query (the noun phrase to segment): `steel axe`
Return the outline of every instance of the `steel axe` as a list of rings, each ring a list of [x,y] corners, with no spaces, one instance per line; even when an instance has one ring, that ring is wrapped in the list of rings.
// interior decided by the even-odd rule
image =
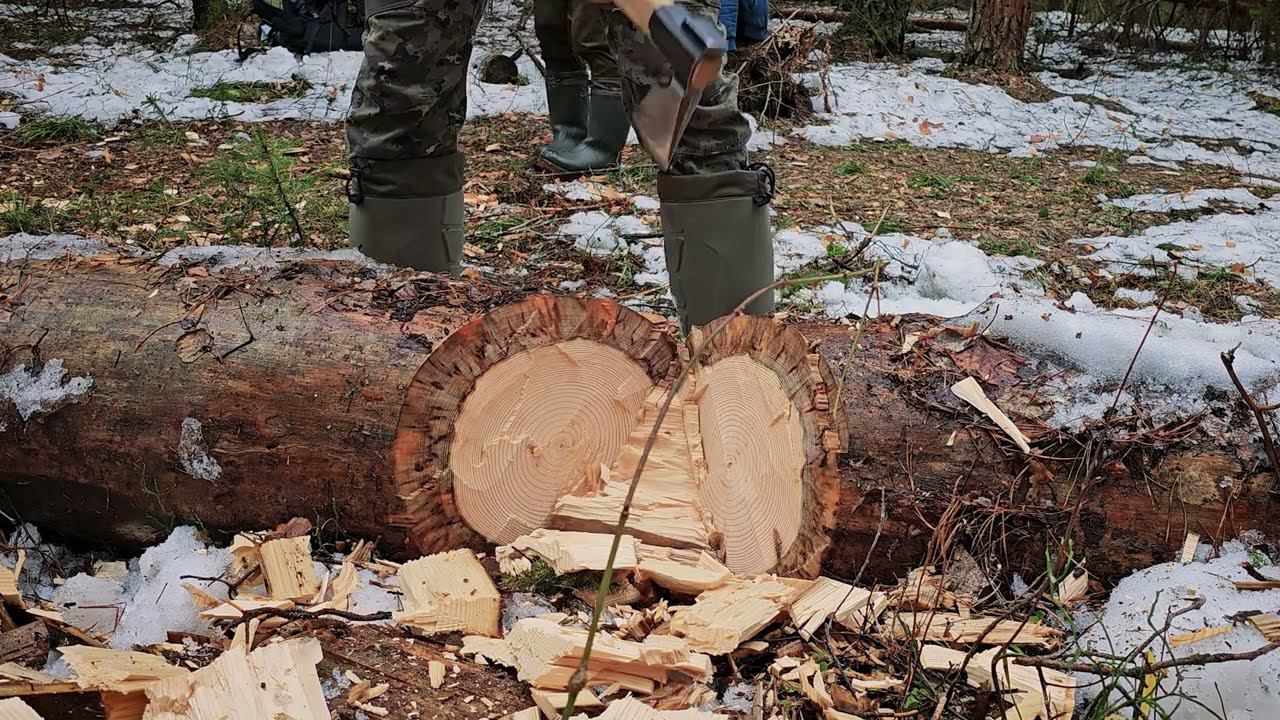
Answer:
[[[669,170],[680,139],[705,88],[720,72],[727,46],[726,39],[711,19],[690,14],[686,8],[669,0],[611,0],[640,29],[648,34],[671,68],[670,80],[664,85],[655,84],[633,110],[632,120],[641,144],[655,160],[661,171]]]

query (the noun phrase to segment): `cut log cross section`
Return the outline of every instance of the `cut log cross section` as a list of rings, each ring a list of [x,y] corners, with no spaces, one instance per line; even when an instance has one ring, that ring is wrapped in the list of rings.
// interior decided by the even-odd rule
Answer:
[[[689,360],[662,326],[613,303],[539,296],[492,311],[455,331],[423,364],[406,394],[395,445],[396,477],[406,507],[398,519],[423,551],[456,547],[460,524],[492,543],[508,544],[540,527],[607,534],[614,528],[640,457],[675,376]],[[846,436],[829,370],[797,332],[770,319],[743,316],[721,320],[690,338],[692,348],[706,345],[667,414],[640,478],[628,531],[647,544],[711,551],[735,572],[784,571],[817,574],[839,496],[834,466]]]

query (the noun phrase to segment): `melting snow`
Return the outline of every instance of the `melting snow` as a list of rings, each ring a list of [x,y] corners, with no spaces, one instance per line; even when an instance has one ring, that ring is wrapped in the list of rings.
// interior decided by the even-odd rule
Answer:
[[[1137,572],[1119,582],[1110,597],[1100,622],[1084,635],[1079,644],[1096,652],[1126,655],[1153,634],[1152,624],[1160,627],[1170,611],[1187,607],[1196,598],[1203,598],[1204,606],[1174,618],[1170,635],[1190,632],[1231,623],[1228,617],[1241,611],[1280,608],[1280,590],[1239,592],[1231,582],[1248,578],[1238,564],[1252,560],[1246,546],[1237,540],[1225,543],[1218,558],[1188,564],[1164,563]],[[1181,668],[1162,679],[1160,696],[1177,691],[1204,704],[1207,708],[1186,700],[1165,699],[1160,705],[1167,710],[1178,704],[1172,715],[1180,720],[1207,720],[1220,717],[1220,701],[1226,708],[1225,720],[1249,720],[1280,717],[1280,653],[1271,652],[1255,660]],[[1241,623],[1225,634],[1176,648],[1161,639],[1149,646],[1159,661],[1195,653],[1246,652],[1267,644],[1262,635],[1248,623]],[[1097,677],[1080,675],[1082,695],[1092,697],[1098,693]],[[1278,569],[1274,565],[1262,568],[1263,572],[1275,576]],[[1136,694],[1132,684],[1124,687],[1131,696]]]
[[[67,373],[61,359],[54,358],[45,363],[38,373],[32,374],[25,365],[18,365],[7,373],[0,374],[0,400],[7,401],[13,405],[24,422],[34,417],[48,414],[69,403],[77,402],[88,393],[93,384],[93,379],[87,376],[75,377],[65,380]]]
[[[1176,211],[1185,211],[1201,209],[1214,202],[1236,205],[1247,208],[1254,208],[1266,201],[1244,188],[1237,187],[1224,189],[1199,189],[1184,193],[1163,193],[1143,194],[1122,198],[1113,199],[1109,202],[1116,206],[1137,211],[1166,213]]]

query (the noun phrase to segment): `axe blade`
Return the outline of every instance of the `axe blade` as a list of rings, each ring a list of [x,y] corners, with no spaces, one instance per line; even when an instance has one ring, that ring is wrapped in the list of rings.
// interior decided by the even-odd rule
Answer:
[[[705,88],[719,74],[726,49],[726,40],[711,20],[690,14],[684,7],[675,4],[658,7],[650,18],[648,32],[672,69],[671,81],[665,85],[654,85],[637,105],[633,114],[638,138],[663,172],[669,169],[682,136]]]

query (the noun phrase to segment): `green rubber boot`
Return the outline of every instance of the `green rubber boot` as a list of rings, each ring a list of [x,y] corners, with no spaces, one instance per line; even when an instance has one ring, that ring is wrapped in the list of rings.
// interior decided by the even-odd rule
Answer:
[[[462,190],[464,161],[461,155],[384,162],[353,168],[347,191],[349,202],[349,244],[372,259],[398,266],[456,275],[460,273],[465,233],[465,208]]]
[[[545,81],[548,109],[548,117],[552,130],[552,141],[541,149],[544,156],[548,152],[566,152],[581,143],[588,133],[587,123],[588,119],[588,77],[585,71],[557,72],[547,71]]]
[[[542,150],[541,166],[554,172],[564,174],[577,174],[608,169],[617,166],[629,132],[630,126],[619,89],[604,87],[592,82],[587,101],[586,137],[574,145],[566,147],[553,144]]]
[[[665,243],[665,254],[671,289],[683,329],[703,325],[734,310],[742,301],[774,280],[773,244],[767,205],[773,194],[773,173],[762,165],[752,169],[689,176],[659,175],[657,181]],[[746,306],[746,312],[756,315],[770,315],[775,308],[774,293],[769,291]]]

